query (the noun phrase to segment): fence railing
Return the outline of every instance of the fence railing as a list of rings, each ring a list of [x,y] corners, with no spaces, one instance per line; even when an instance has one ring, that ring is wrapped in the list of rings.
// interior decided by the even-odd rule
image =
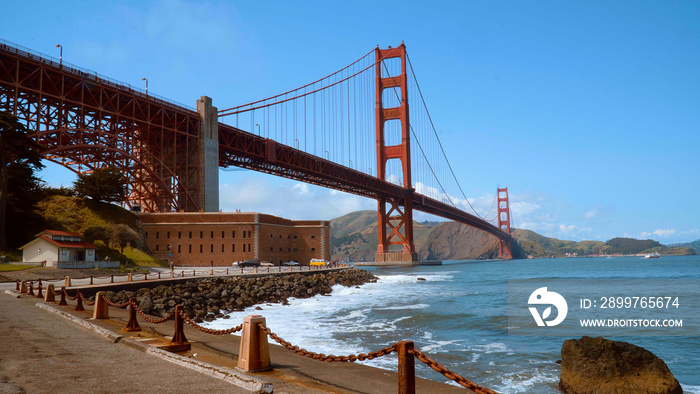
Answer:
[[[111,269],[120,267],[120,261],[105,260],[87,261],[76,261],[53,261],[53,265],[57,268],[62,269],[83,269],[104,268]]]
[[[93,319],[109,319],[108,307],[129,308],[129,318],[127,324],[122,330],[126,332],[136,332],[142,330],[137,320],[137,316],[152,324],[161,324],[171,320],[175,320],[175,330],[171,341],[167,349],[171,351],[180,351],[189,350],[191,346],[184,333],[184,323],[202,332],[212,335],[226,335],[241,331],[241,337],[239,351],[238,368],[247,371],[270,370],[271,366],[267,336],[287,349],[302,356],[325,362],[351,362],[367,360],[385,356],[394,352],[398,353],[398,393],[403,394],[415,393],[415,358],[452,381],[479,394],[498,394],[494,391],[484,387],[450,370],[420,350],[415,348],[413,341],[401,341],[373,352],[338,356],[312,352],[294,345],[281,338],[266,325],[264,316],[250,315],[244,318],[244,323],[226,330],[215,330],[200,325],[186,315],[181,305],[176,305],[173,311],[163,318],[151,317],[140,310],[136,296],[123,303],[115,303],[106,298],[103,292],[96,293],[93,301],[83,296],[80,290],[76,288],[74,296],[69,296],[65,286],[56,292],[53,284],[48,284],[45,296],[40,282],[36,297],[44,298],[45,302],[55,302],[55,296],[60,295],[59,306],[67,306],[67,300],[76,301],[75,312],[85,311],[84,305],[93,306]],[[17,283],[17,290],[34,297],[33,283],[23,281]]]
[[[208,269],[204,268],[188,270],[176,270],[151,272],[131,273],[100,276],[92,276],[74,277],[66,276],[62,278],[45,278],[37,279],[31,282],[45,282],[49,283],[64,282],[66,287],[76,287],[81,286],[139,281],[185,278],[204,278],[208,276],[225,276],[240,275],[285,273],[322,271],[337,268],[349,268],[350,266],[346,264],[337,264],[333,267],[297,266],[254,267],[251,269],[242,268]]]

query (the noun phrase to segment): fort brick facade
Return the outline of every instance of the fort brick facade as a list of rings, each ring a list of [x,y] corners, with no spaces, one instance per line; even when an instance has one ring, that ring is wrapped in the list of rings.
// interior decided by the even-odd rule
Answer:
[[[302,265],[308,265],[312,258],[330,260],[330,221],[294,221],[270,215],[246,212],[242,213],[181,212],[177,213],[139,213],[149,249],[157,256],[166,260],[171,260],[177,266],[209,266],[212,262],[217,266],[230,266],[233,262],[254,259],[271,262],[276,265],[289,261],[297,261]]]

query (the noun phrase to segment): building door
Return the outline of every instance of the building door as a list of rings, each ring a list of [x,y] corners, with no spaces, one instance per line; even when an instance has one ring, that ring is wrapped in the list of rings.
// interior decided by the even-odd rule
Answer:
[[[76,250],[75,253],[75,260],[78,261],[85,261],[85,251],[83,250]]]

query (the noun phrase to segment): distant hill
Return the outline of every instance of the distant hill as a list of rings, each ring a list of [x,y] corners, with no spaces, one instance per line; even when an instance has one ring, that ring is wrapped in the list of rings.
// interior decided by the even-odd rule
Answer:
[[[419,259],[430,260],[489,259],[498,257],[498,242],[497,238],[472,227],[454,222],[414,222],[414,242]],[[377,211],[359,211],[331,220],[332,260],[370,261],[374,259],[378,242]],[[515,245],[514,255],[518,258],[523,258],[527,255]]]
[[[683,247],[690,248],[694,250],[699,253],[700,253],[700,239],[695,241],[687,243],[684,243],[672,244],[668,246],[675,247]]]
[[[519,241],[524,251],[529,255],[535,257],[549,257],[554,256],[559,257],[574,253],[578,256],[586,256],[602,254],[639,254],[655,252],[666,255],[692,255],[698,253],[687,247],[665,246],[654,240],[640,240],[629,238],[614,238],[605,242],[599,241],[566,241],[545,237],[532,231],[523,229],[516,229],[513,233],[513,237]]]
[[[473,227],[450,221],[444,222],[426,222],[420,223],[414,221],[414,242],[419,259],[434,260],[488,259],[498,257],[498,239]],[[567,253],[585,256],[604,254],[629,254],[650,253],[656,251],[663,255],[679,255],[698,254],[691,247],[665,246],[653,240],[639,240],[628,238],[614,238],[606,242],[598,241],[569,241],[546,237],[529,230],[515,229],[512,234],[517,243],[513,249],[515,258],[536,257],[564,257]],[[331,220],[332,260],[370,261],[374,259],[378,244],[377,211],[357,211]]]

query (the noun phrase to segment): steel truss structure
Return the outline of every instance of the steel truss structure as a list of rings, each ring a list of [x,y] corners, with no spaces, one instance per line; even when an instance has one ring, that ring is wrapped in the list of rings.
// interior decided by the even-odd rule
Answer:
[[[47,59],[37,54],[0,43],[0,109],[15,114],[44,148],[42,155],[49,160],[67,167],[77,173],[84,174],[109,165],[116,166],[128,177],[129,197],[124,203],[127,207],[139,206],[144,212],[183,210],[194,211],[199,209],[198,192],[198,152],[200,117],[196,112],[147,95],[83,70]]]

